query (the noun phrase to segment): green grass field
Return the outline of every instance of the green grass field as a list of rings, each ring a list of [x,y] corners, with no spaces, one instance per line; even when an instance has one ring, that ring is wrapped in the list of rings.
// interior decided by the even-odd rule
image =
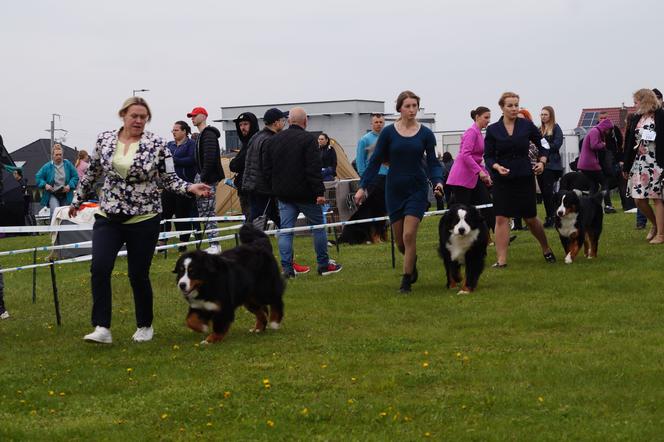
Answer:
[[[253,317],[242,309],[224,343],[199,347],[201,337],[183,326],[187,307],[175,287],[172,271],[176,255],[153,260],[152,279],[155,292],[155,338],[151,343],[135,344],[129,341],[136,327],[125,259],[120,257],[114,275],[113,346],[84,344],[81,337],[90,331],[89,263],[60,266],[57,270],[63,319],[62,327],[55,326],[49,270],[38,270],[38,303],[31,302],[31,271],[5,274],[5,296],[11,319],[0,322],[0,440],[423,440],[663,440],[664,420],[663,246],[648,245],[644,231],[634,230],[634,215],[607,215],[598,259],[565,266],[557,234],[546,231],[560,262],[546,265],[530,233],[521,231],[510,249],[508,269],[486,269],[477,292],[463,297],[445,289],[442,263],[437,256],[437,218],[424,221],[418,240],[420,279],[409,296],[397,294],[401,272],[390,267],[389,244],[331,249],[331,255],[345,266],[341,273],[321,278],[313,272],[290,282],[285,296],[286,314],[282,330],[250,335]],[[46,236],[0,239],[2,251],[47,243]],[[314,264],[314,254],[310,238],[296,239],[297,262]],[[2,259],[3,268],[30,262],[31,254]],[[487,264],[494,262],[495,252],[490,248]]]

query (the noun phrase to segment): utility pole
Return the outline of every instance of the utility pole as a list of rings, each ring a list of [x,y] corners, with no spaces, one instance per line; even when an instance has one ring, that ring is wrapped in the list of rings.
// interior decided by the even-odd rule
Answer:
[[[64,132],[65,136],[68,132],[67,130],[58,128],[57,130],[55,127],[55,117],[58,117],[59,120],[61,120],[62,115],[55,113],[52,114],[52,119],[50,125],[50,129],[45,130],[50,133],[50,148],[51,152],[48,153],[49,158],[53,148],[53,146],[55,143],[55,132],[58,131]]]

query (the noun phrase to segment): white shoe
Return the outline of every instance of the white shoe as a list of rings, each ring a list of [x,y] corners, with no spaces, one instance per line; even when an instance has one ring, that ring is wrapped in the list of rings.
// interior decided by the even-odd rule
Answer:
[[[0,313],[0,320],[10,319],[10,316],[8,312],[9,311],[4,311],[1,315]]]
[[[637,208],[634,208],[624,211],[624,213],[630,213],[628,214],[637,213]]]
[[[213,245],[211,246],[204,251],[209,254],[216,255],[221,253],[221,248],[217,245]]]
[[[152,340],[154,333],[153,327],[142,327],[138,328],[132,337],[133,342],[146,342]]]
[[[112,337],[110,329],[100,326],[96,326],[93,332],[84,336],[83,340],[90,342],[94,342],[108,344],[112,343]]]

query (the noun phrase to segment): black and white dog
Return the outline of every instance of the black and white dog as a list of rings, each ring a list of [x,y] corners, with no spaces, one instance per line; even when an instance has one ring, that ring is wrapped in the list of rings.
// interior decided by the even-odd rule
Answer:
[[[444,262],[447,278],[447,288],[456,288],[462,281],[460,267],[465,264],[465,282],[461,286],[459,294],[471,293],[477,286],[479,278],[484,268],[489,236],[487,224],[475,207],[455,203],[444,215],[439,222],[439,254]]]
[[[244,224],[239,232],[241,245],[225,251],[220,255],[212,255],[202,251],[196,251],[185,253],[179,258],[173,271],[176,275],[176,283],[182,295],[189,305],[186,323],[192,330],[208,334],[204,343],[213,343],[223,340],[235,318],[235,310],[242,305],[256,316],[256,323],[251,332],[263,332],[268,324],[273,329],[279,329],[284,313],[283,294],[286,286],[279,272],[279,268],[272,251],[271,243],[266,235],[249,224]]]
[[[602,203],[603,193],[599,192],[593,195],[584,195],[579,189],[558,192],[557,203],[558,207],[556,211],[555,226],[566,254],[565,259],[565,264],[572,264],[582,246],[584,250],[584,255],[588,258],[596,258],[597,254],[599,241],[603,225],[603,212]]]

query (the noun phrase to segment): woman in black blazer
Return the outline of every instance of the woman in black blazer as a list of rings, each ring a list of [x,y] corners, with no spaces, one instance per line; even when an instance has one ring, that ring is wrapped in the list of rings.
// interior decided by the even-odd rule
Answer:
[[[541,147],[541,134],[534,124],[526,119],[517,117],[519,110],[519,96],[512,92],[504,92],[498,103],[504,113],[497,123],[489,125],[486,132],[484,157],[486,168],[492,173],[494,210],[496,216],[495,237],[497,260],[493,267],[505,267],[507,262],[507,253],[509,242],[509,219],[523,217],[531,232],[539,242],[546,262],[554,263],[556,259],[549,245],[541,222],[537,217],[535,176],[543,173],[547,160],[547,151]],[[530,141],[539,148],[538,162],[532,166],[528,156]]]

